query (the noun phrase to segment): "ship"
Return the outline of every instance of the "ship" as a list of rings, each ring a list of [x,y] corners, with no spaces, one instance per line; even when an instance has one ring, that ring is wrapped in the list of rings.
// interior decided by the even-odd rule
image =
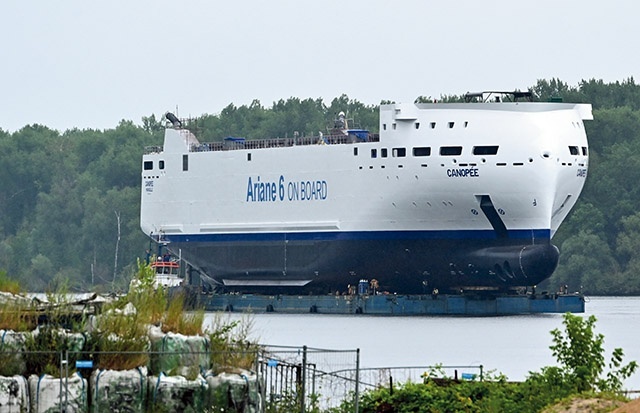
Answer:
[[[379,134],[351,127],[342,112],[324,134],[262,139],[227,138],[214,143],[203,143],[174,115],[168,112],[163,146],[146,147],[142,160],[141,231],[177,255],[208,287],[220,292],[336,294],[367,281],[376,291],[403,294],[426,294],[474,290],[507,292],[535,286],[552,275],[559,261],[559,250],[551,240],[577,201],[588,174],[589,150],[584,121],[593,119],[591,104],[533,101],[531,93],[495,91],[465,94],[465,103],[399,103],[379,105]]]

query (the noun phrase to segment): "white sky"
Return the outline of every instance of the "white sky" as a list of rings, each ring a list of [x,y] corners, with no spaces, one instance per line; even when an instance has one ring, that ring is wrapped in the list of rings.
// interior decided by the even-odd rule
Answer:
[[[539,80],[555,77],[575,86],[583,79],[623,80],[629,77],[640,78],[640,26],[638,19],[640,4],[637,0],[448,0],[289,0],[250,1],[82,0],[4,0],[0,8],[2,49],[0,64],[0,129],[12,132],[34,122],[62,131],[71,128],[111,129],[123,118],[140,125],[142,116],[178,110],[181,117],[218,113],[229,104],[248,105],[255,98],[268,108],[275,101],[291,97],[324,99],[326,104],[343,93],[365,104],[377,104],[383,99],[409,103],[420,95],[436,97],[492,89],[527,89]]]

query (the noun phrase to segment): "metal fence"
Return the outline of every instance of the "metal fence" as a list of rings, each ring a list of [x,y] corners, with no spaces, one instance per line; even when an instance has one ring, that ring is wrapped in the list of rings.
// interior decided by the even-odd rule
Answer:
[[[394,383],[423,382],[428,379],[484,380],[484,369],[482,365],[443,365],[388,367],[360,367],[360,350],[332,350],[307,347],[264,346],[264,351],[260,354],[257,369],[261,381],[266,410],[278,412],[298,412],[303,413],[317,407],[322,411],[332,407],[337,407],[344,402],[351,402],[354,413],[359,413],[359,400],[361,392],[387,386],[393,387]]]
[[[288,413],[316,411],[323,411],[343,404],[353,406],[352,411],[358,413],[360,392],[382,387],[393,387],[394,383],[421,382],[428,378],[452,378],[462,380],[483,380],[483,366],[450,366],[360,367],[360,350],[338,350],[322,349],[304,346],[298,347],[261,345],[257,350],[227,352],[195,351],[99,352],[66,351],[48,352],[0,351],[0,359],[12,362],[22,370],[26,367],[24,360],[32,363],[34,358],[46,358],[58,368],[54,396],[55,411],[85,411],[72,408],[78,404],[69,383],[72,378],[77,381],[78,375],[87,380],[84,405],[96,412],[92,403],[97,404],[94,392],[98,385],[97,380],[88,380],[98,370],[105,370],[109,359],[116,357],[122,362],[132,365],[145,362],[149,372],[139,390],[147,399],[140,406],[147,406],[142,410],[153,411],[156,393],[152,388],[160,382],[160,375],[183,374],[169,371],[174,366],[196,368],[192,371],[199,377],[212,377],[222,372],[233,372],[246,381],[247,390],[241,392],[245,400],[234,399],[223,411],[267,413]],[[244,362],[243,368],[252,373],[243,373],[235,367]],[[24,371],[25,376],[42,372]],[[205,409],[211,407],[205,402],[200,402]],[[250,393],[259,395],[259,403]],[[197,406],[198,401],[186,401]],[[240,380],[240,386],[245,384]]]
[[[265,404],[268,411],[284,411],[288,407],[290,411],[303,413],[313,408],[325,409],[331,407],[336,407],[349,398],[355,406],[354,411],[358,412],[359,388],[359,350],[333,350],[308,347],[265,346],[259,361],[258,373],[262,380]]]
[[[144,366],[144,373],[139,376],[140,387],[137,391],[144,401],[136,400],[137,405],[128,407],[126,411],[153,411],[160,399],[156,400],[156,395],[161,376],[184,375],[195,374],[199,380],[221,374],[236,375],[242,387],[246,381],[246,389],[238,392],[247,400],[240,400],[228,390],[229,406],[223,406],[224,411],[257,413],[304,412],[338,406],[347,397],[357,405],[359,350],[330,350],[304,347],[261,346],[256,350],[227,352],[171,350],[138,352],[118,351],[51,351],[33,352],[21,350],[17,351],[0,348],[0,361],[11,361],[15,367],[12,372],[6,372],[9,378],[16,375],[24,377],[24,391],[33,393],[23,398],[30,401],[41,399],[37,407],[20,405],[19,411],[44,411],[42,400],[47,399],[45,411],[94,411],[98,402],[95,398],[98,385],[105,386],[97,372],[113,369],[114,359],[122,365],[135,366]],[[43,398],[40,382],[45,377],[44,371],[54,375],[46,380],[48,394]],[[203,396],[204,401],[192,400],[186,402],[209,409],[207,397]],[[260,395],[260,401],[256,403],[250,392]],[[181,411],[178,406],[167,411]],[[45,363],[36,366],[39,358]],[[33,380],[38,381],[36,386],[30,385]]]

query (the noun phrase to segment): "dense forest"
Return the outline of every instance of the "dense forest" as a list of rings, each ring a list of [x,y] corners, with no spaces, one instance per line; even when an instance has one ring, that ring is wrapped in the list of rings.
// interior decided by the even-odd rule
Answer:
[[[66,287],[73,291],[124,289],[135,270],[137,257],[142,257],[150,242],[139,229],[140,171],[143,147],[162,144],[164,122],[158,117],[151,115],[142,119],[139,125],[127,120],[110,130],[74,129],[61,132],[36,124],[27,126],[11,134],[0,128],[0,211],[0,271],[19,281],[29,291],[42,291]],[[561,250],[560,265],[553,277],[541,287],[554,290],[561,284],[588,294],[640,294],[640,254],[635,252],[640,246],[640,164],[640,85],[630,78],[621,82],[609,83],[593,79],[572,87],[558,79],[540,80],[530,89],[539,101],[561,98],[565,102],[584,102],[593,104],[594,121],[585,122],[590,144],[590,170],[584,191],[576,207],[555,236],[554,242]],[[274,102],[270,108],[256,100],[247,106],[229,105],[216,115],[204,115],[187,123],[201,141],[212,142],[231,135],[249,138],[307,136],[326,130],[337,112],[344,111],[358,126],[378,132],[378,106],[364,104],[343,95],[326,104],[320,99],[291,98]],[[440,96],[439,101],[461,101],[462,95]],[[419,96],[415,101],[431,101],[430,97]]]

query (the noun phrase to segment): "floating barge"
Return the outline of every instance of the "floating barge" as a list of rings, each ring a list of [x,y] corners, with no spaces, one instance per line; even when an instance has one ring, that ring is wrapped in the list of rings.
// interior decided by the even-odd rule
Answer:
[[[548,313],[583,313],[585,309],[585,300],[582,294],[543,294],[513,295],[445,295],[397,295],[393,294],[367,295],[327,295],[323,296],[303,295],[242,295],[238,294],[206,295],[201,296],[201,304],[209,311],[298,314],[310,313],[329,314],[351,314],[415,316],[494,316]]]

